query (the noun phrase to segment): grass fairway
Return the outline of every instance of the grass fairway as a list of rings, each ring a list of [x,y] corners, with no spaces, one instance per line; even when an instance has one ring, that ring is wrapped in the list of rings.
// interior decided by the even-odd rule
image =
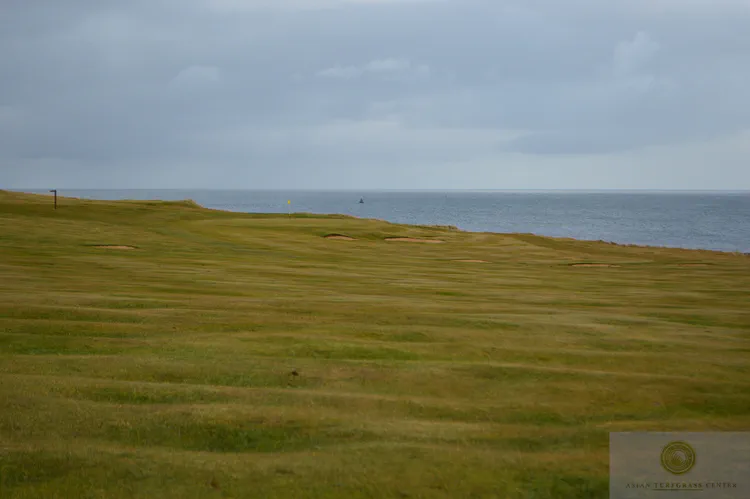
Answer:
[[[340,216],[238,214],[206,210],[188,202],[97,202],[62,198],[56,212],[49,197],[0,192],[0,498],[218,498],[222,497],[449,498],[596,498],[608,495],[608,432],[634,430],[747,430],[750,426],[750,257],[712,252],[633,247],[522,235],[466,233],[446,228],[405,226]]]

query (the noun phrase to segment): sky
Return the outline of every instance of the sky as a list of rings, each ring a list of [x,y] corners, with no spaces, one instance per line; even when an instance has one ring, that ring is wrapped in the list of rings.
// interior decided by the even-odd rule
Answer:
[[[0,188],[468,189],[750,189],[750,0],[128,0],[1,0],[0,5]]]

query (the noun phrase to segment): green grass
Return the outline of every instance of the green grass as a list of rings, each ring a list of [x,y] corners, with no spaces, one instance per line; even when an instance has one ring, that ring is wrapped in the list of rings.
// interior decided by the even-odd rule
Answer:
[[[746,255],[618,245],[516,234],[465,233],[450,227],[408,226],[342,216],[241,214],[206,210],[191,202],[100,202],[62,198],[55,212],[48,197],[0,191],[0,497],[11,498],[396,497],[600,498],[608,494],[608,431],[744,430],[750,426],[750,259]],[[389,242],[388,237],[441,239],[445,244]],[[352,241],[325,239],[330,233],[353,237]],[[132,250],[102,249],[101,245],[133,246]],[[616,266],[582,267],[581,262]]]

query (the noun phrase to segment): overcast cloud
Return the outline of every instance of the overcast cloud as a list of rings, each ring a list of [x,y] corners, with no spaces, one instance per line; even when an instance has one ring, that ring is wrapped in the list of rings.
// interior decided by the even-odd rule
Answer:
[[[562,188],[750,189],[750,0],[129,0],[3,0],[0,4],[0,188],[62,187],[243,188]]]

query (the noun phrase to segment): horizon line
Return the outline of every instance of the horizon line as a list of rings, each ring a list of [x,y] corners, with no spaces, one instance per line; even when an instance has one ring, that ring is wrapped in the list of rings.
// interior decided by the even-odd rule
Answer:
[[[361,192],[724,192],[741,193],[750,192],[750,188],[742,189],[676,189],[654,188],[566,188],[556,189],[534,188],[499,188],[495,189],[453,188],[369,188],[362,189],[352,188],[215,188],[167,187],[127,187],[123,188],[111,187],[29,187],[25,188],[6,188],[6,190],[19,192],[40,191],[47,191],[51,189],[77,191],[193,191],[216,192],[226,191],[241,192]]]

